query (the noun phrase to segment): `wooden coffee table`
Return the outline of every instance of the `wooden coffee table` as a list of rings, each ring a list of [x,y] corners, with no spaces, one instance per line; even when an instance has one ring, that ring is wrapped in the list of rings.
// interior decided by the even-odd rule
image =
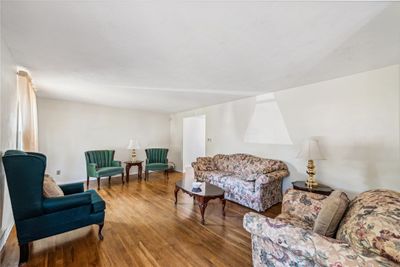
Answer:
[[[226,201],[224,197],[224,190],[216,186],[209,183],[205,182],[204,181],[200,188],[202,190],[198,192],[193,192],[192,184],[195,180],[191,178],[185,178],[176,182],[174,194],[175,194],[175,205],[177,205],[177,193],[181,190],[191,196],[198,202],[201,213],[202,218],[201,222],[204,226],[205,222],[204,217],[205,210],[207,206],[209,200],[216,199],[220,199],[222,203],[222,213],[225,217],[225,209]]]

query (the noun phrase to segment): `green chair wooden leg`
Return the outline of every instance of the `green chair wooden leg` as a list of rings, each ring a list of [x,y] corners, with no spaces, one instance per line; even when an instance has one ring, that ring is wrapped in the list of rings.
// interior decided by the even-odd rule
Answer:
[[[27,244],[23,244],[19,245],[20,251],[19,265],[21,266],[22,264],[27,263],[27,262],[29,258],[29,243],[25,243]]]
[[[100,189],[100,177],[97,177],[98,189],[99,191]]]
[[[101,242],[104,238],[102,234],[102,230],[104,226],[104,223],[100,224],[98,224],[99,228],[98,233],[98,237],[100,241],[101,239]]]

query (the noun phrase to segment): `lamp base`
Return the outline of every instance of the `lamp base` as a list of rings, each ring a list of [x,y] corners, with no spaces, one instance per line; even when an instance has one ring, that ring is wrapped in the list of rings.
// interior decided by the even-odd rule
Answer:
[[[135,149],[132,149],[131,158],[131,162],[136,162],[137,161],[136,157],[136,153]]]
[[[306,184],[311,190],[314,187],[318,186],[318,183],[316,182],[315,175],[315,168],[314,161],[312,160],[308,160],[307,170],[308,178],[306,182]]]

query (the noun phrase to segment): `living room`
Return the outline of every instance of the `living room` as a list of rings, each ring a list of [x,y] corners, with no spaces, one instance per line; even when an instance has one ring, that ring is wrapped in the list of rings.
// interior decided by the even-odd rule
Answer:
[[[400,27],[400,3],[365,1],[350,2],[192,1],[172,2],[140,1],[1,1],[1,20],[0,147],[2,158],[0,173],[0,266],[398,266],[400,262],[400,210]]]

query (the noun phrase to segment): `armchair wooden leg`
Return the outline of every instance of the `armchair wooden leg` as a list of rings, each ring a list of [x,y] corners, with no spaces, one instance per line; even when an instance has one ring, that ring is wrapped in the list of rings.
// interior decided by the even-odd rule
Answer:
[[[170,171],[166,170],[166,175],[168,181],[169,179],[169,172]]]
[[[21,244],[19,245],[20,249],[20,251],[19,266],[20,266],[28,261],[29,257],[29,243],[25,244]]]
[[[111,176],[109,176],[109,185],[111,182]]]
[[[123,171],[121,175],[122,183],[123,185],[124,183],[124,173]]]
[[[100,189],[100,177],[97,177],[98,189],[99,191]]]
[[[104,226],[104,222],[103,224],[98,224],[99,228],[98,232],[98,236],[99,240],[103,240],[104,238],[102,234],[102,230]]]
[[[148,170],[145,170],[145,179],[147,182],[149,174]]]
[[[87,176],[87,189],[89,189],[89,176]]]

